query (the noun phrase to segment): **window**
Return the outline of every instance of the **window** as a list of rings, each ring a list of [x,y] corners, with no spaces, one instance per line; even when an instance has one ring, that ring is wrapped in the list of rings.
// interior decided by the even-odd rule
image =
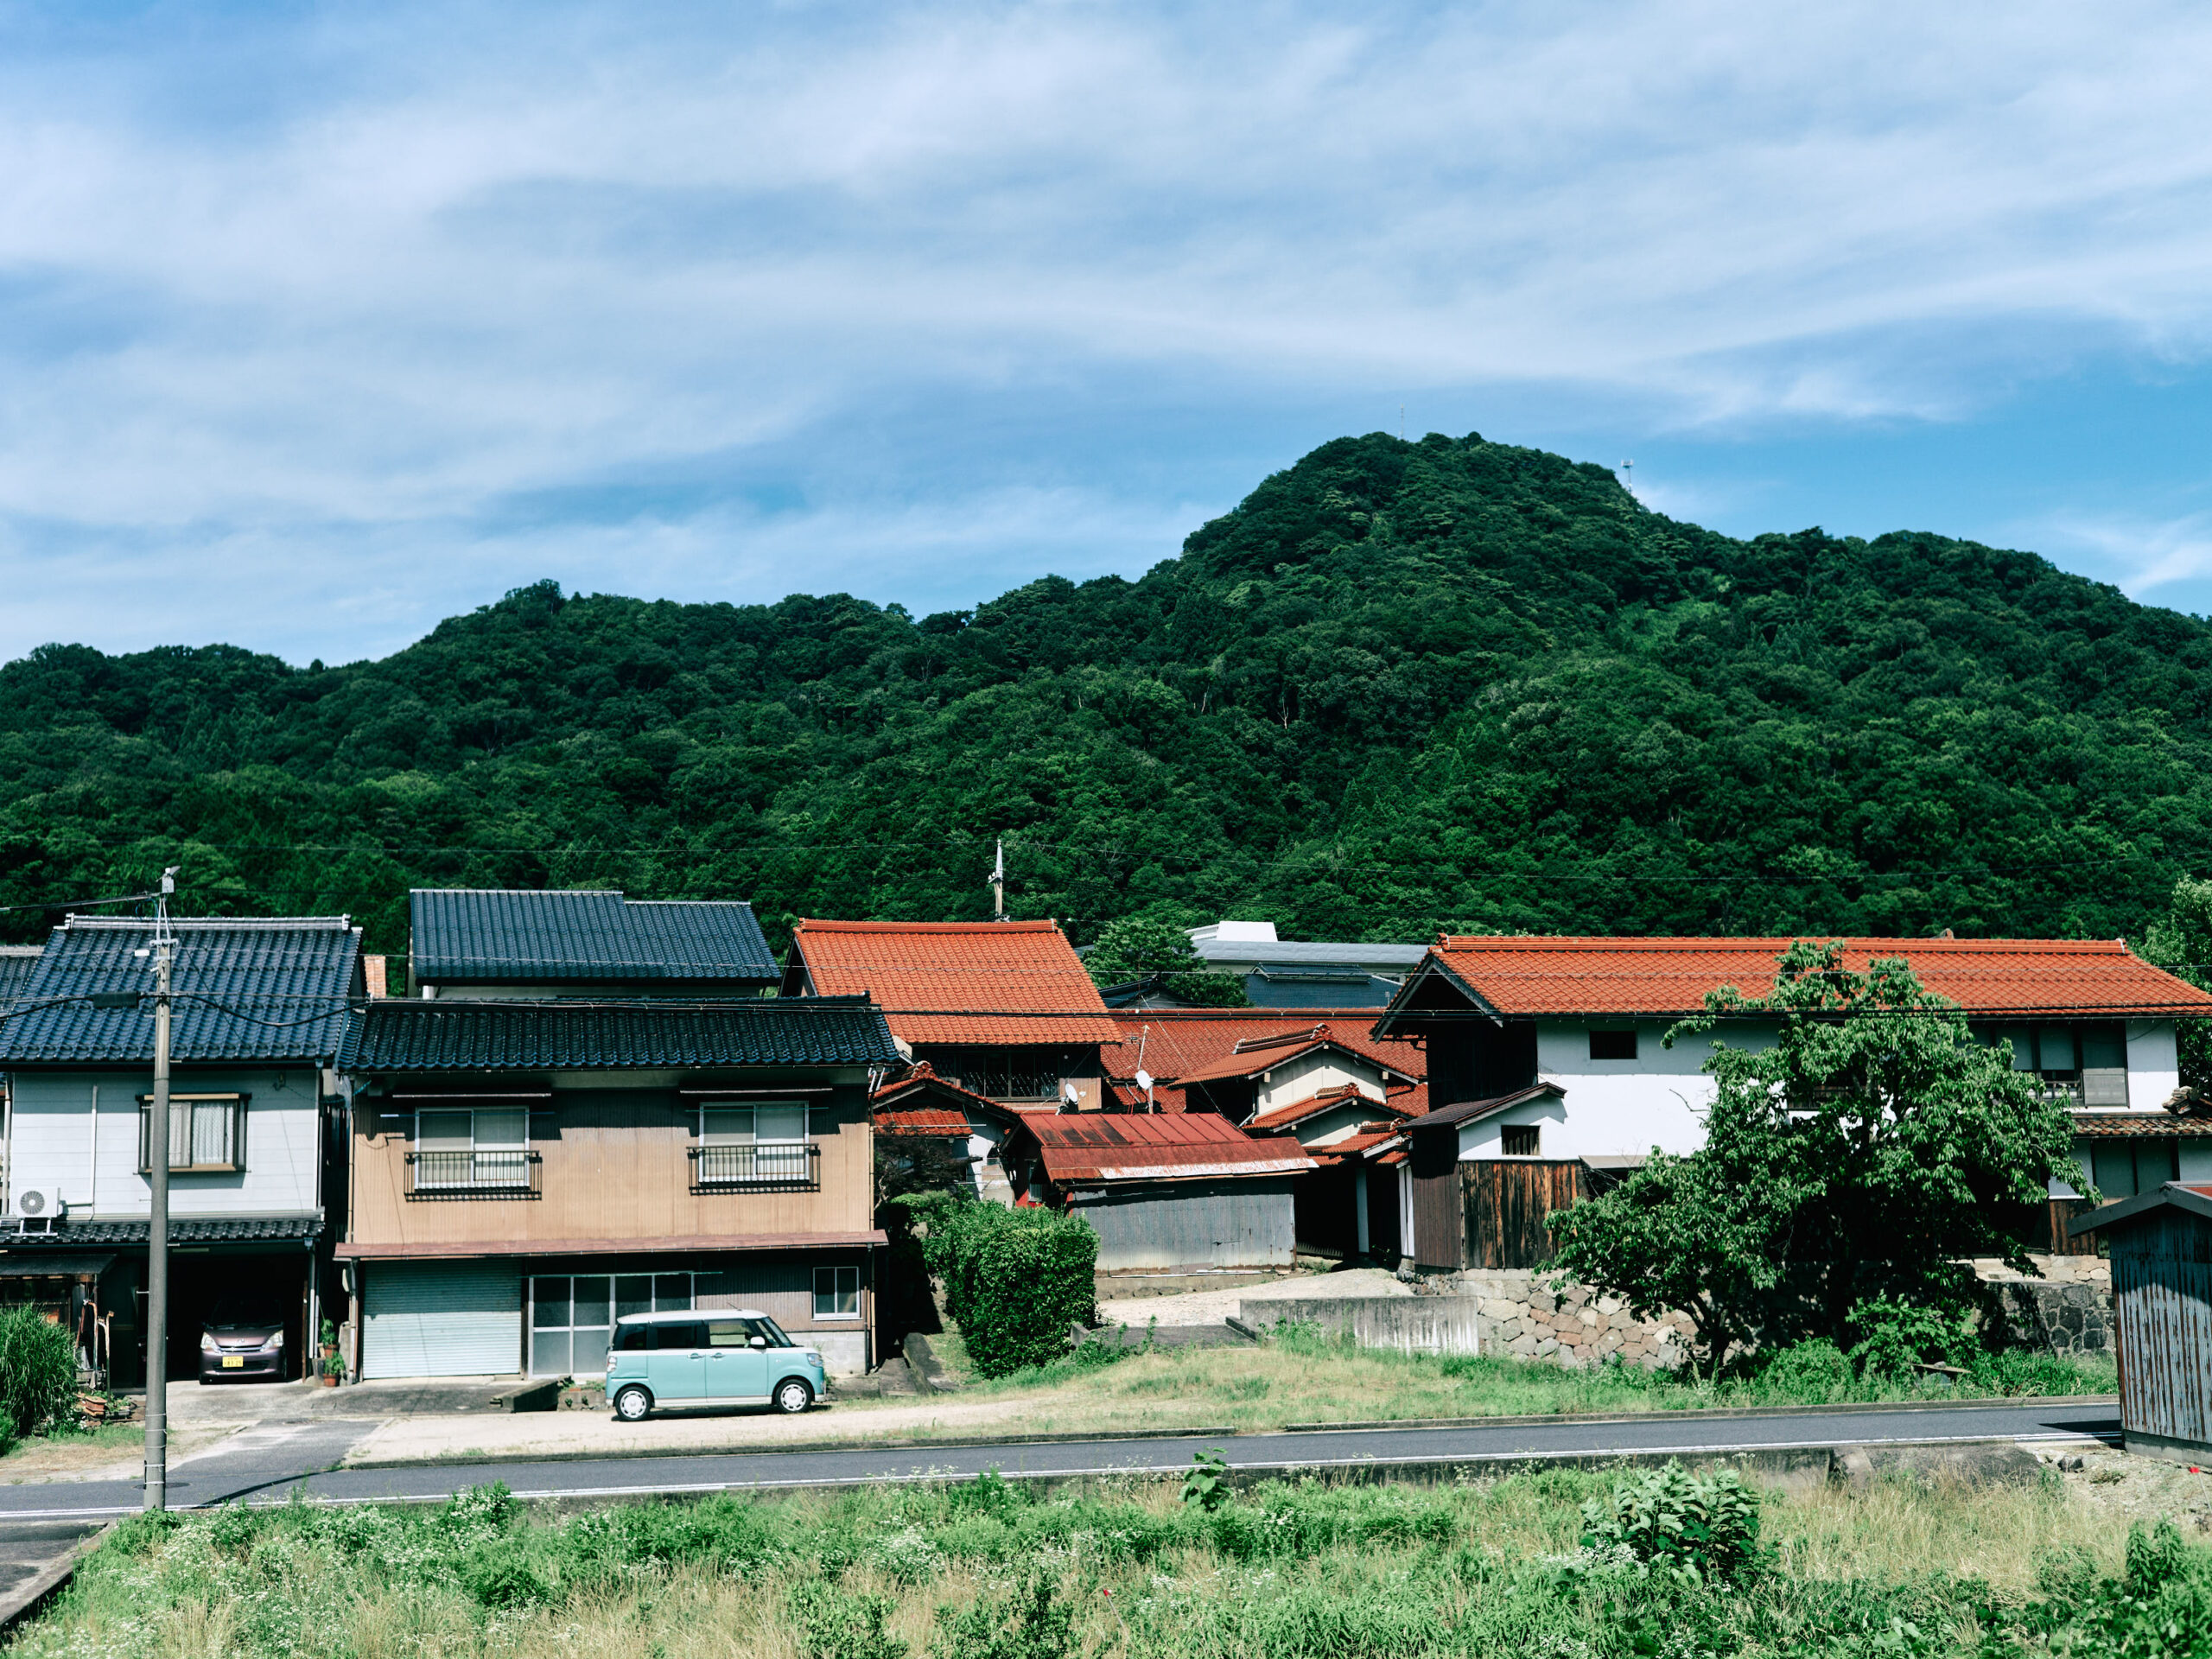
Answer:
[[[2113,1022],[2046,1023],[2033,1025],[1995,1025],[1980,1027],[1983,1037],[1993,1045],[2010,1041],[2014,1070],[2037,1073],[2051,1092],[2081,1106],[2126,1107],[2128,1103],[2125,1027]]]
[[[1540,1125],[1506,1125],[1501,1130],[1501,1153],[1507,1156],[1538,1156],[1540,1152]]]
[[[1589,1058],[1595,1060],[1634,1060],[1637,1056],[1637,1033],[1632,1028],[1624,1030],[1592,1030],[1588,1033]]]
[[[777,1102],[742,1104],[727,1102],[707,1102],[699,1108],[698,1147],[693,1150],[696,1185],[772,1185],[785,1186],[812,1185],[818,1152],[810,1141],[810,1109],[803,1103]]]
[[[2091,1179],[2107,1203],[2155,1190],[2159,1185],[2178,1179],[2177,1137],[2148,1137],[2145,1138],[2099,1138],[2090,1141]]]
[[[168,1151],[171,1173],[234,1173],[243,1168],[245,1096],[239,1094],[210,1095],[174,1095],[170,1096]],[[150,1173],[151,1096],[139,1096],[140,1135],[138,1165],[140,1173]]]
[[[540,1376],[586,1375],[604,1372],[613,1320],[636,1313],[690,1310],[693,1306],[693,1275],[688,1272],[652,1274],[534,1275],[531,1281],[531,1374]],[[623,1332],[625,1349],[645,1344],[631,1326]],[[678,1344],[660,1340],[658,1345],[704,1346],[703,1336]],[[663,1333],[671,1326],[657,1324],[649,1328]],[[698,1329],[677,1321],[677,1328],[688,1331]]]
[[[422,1109],[416,1113],[415,1185],[417,1190],[431,1188],[528,1187],[531,1160],[528,1144],[528,1111],[518,1107],[470,1109]]]
[[[859,1273],[858,1267],[825,1267],[814,1269],[814,1316],[817,1320],[856,1319],[861,1316]]]

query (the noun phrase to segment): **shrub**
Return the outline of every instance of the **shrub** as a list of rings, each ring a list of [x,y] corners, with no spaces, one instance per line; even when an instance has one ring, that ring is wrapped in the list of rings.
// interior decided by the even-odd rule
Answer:
[[[68,1328],[48,1319],[35,1306],[18,1306],[0,1310],[0,1426],[10,1446],[18,1438],[41,1433],[71,1421],[76,1395],[77,1365],[73,1340]]]
[[[1087,1223],[1039,1208],[1011,1210],[982,1202],[944,1205],[932,1212],[927,1248],[931,1267],[944,1281],[947,1309],[961,1332],[969,1359],[982,1376],[995,1378],[1065,1357],[1071,1324],[1088,1323],[1096,1308],[1093,1281],[1098,1239]]]
[[[1003,1597],[981,1596],[965,1611],[940,1606],[931,1650],[934,1659],[1065,1659],[1077,1649],[1072,1605],[1057,1598],[1051,1577],[1037,1571]]]
[[[1582,1544],[1585,1549],[1624,1551],[1649,1570],[1694,1584],[1732,1580],[1756,1565],[1759,1515],[1758,1495],[1730,1470],[1694,1474],[1670,1462],[1664,1469],[1615,1483],[1610,1495],[1584,1503]]]
[[[1775,1351],[1763,1357],[1758,1374],[1761,1381],[1796,1402],[1826,1403],[1847,1401],[1853,1392],[1854,1373],[1851,1359],[1832,1340],[1823,1338],[1806,1340]]]
[[[906,1659],[909,1644],[888,1634],[885,1627],[893,1605],[887,1597],[848,1591],[817,1579],[794,1586],[788,1599],[791,1616],[797,1630],[800,1652],[808,1659]]]
[[[1858,1303],[1853,1309],[1849,1323],[1855,1341],[1848,1354],[1864,1378],[1906,1377],[1923,1363],[1965,1364],[1974,1357],[1976,1344],[1963,1317],[1955,1311],[1881,1296]]]
[[[513,1544],[503,1541],[474,1550],[461,1565],[461,1579],[478,1604],[493,1610],[508,1610],[531,1606],[554,1600],[554,1590]]]

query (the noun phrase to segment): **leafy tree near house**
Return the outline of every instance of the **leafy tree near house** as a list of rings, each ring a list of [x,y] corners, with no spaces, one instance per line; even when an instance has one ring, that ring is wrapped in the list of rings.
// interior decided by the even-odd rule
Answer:
[[[1239,976],[1207,969],[1185,932],[1170,924],[1146,917],[1132,917],[1106,924],[1084,959],[1093,982],[1103,988],[1158,976],[1167,995],[1185,1004],[1206,1007],[1243,1007],[1249,1004]]]
[[[1680,1307],[1700,1319],[1700,1360],[1716,1370],[1746,1338],[1770,1346],[1820,1336],[1847,1346],[1871,1310],[1903,1304],[1962,1312],[1975,1298],[1974,1275],[1963,1259],[1994,1255],[2030,1272],[2023,1217],[2044,1200],[2048,1179],[2079,1175],[2069,1156],[2072,1132],[2062,1106],[2012,1066],[2008,1050],[1977,1040],[1955,1007],[1923,989],[1904,960],[1878,960],[1863,976],[1843,968],[1840,946],[1799,940],[1784,951],[1772,994],[1751,999],[1727,988],[1707,998],[1708,1011],[1668,1034],[1727,1030],[1741,1016],[1778,1020],[1777,1040],[1764,1049],[1719,1040],[1706,1069],[1717,1084],[1704,1147],[1685,1158],[1658,1157],[1606,1193],[1555,1215],[1559,1267],[1569,1276],[1622,1296],[1643,1315]]]
[[[2175,883],[2166,915],[2151,923],[2142,944],[2143,956],[2198,988],[2212,990],[2212,881],[2183,875]],[[2212,1020],[2184,1018],[2176,1020],[2180,1076],[2183,1085],[2212,1099]]]

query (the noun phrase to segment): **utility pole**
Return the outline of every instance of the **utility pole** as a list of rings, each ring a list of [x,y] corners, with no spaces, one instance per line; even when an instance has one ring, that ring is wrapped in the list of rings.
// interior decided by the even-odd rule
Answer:
[[[994,893],[994,920],[1000,922],[1007,920],[1003,897],[1004,875],[1003,843],[1002,837],[996,841],[996,855],[992,880]]]
[[[168,925],[168,902],[174,891],[176,866],[163,871],[152,950],[156,974],[154,1079],[148,1140],[151,1200],[147,1284],[148,1303],[144,1508],[150,1512],[166,1508],[166,1372],[168,1319],[168,1250],[170,1155],[169,1141],[172,963],[174,942]]]

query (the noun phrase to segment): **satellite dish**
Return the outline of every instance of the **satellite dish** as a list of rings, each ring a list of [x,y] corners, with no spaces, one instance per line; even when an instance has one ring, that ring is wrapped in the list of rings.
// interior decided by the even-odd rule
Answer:
[[[1141,1067],[1135,1074],[1135,1079],[1138,1085],[1149,1094],[1154,1087],[1154,1080],[1150,1073]]]
[[[1080,1091],[1076,1084],[1071,1081],[1064,1081],[1062,1087],[1062,1094],[1064,1100],[1071,1105],[1079,1104],[1081,1097]]]

